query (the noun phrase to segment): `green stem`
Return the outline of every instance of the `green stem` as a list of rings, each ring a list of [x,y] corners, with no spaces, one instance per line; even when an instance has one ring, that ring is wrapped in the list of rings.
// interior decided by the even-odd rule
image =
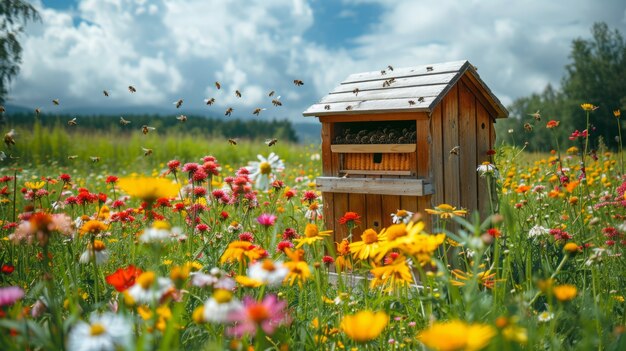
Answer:
[[[568,256],[567,254],[563,256],[563,258],[560,263],[557,267],[553,274],[550,277],[550,279],[554,279],[556,276],[560,271],[568,260],[569,258],[569,254]],[[537,292],[535,296],[530,300],[529,305],[532,305],[541,294],[540,290],[539,292]]]

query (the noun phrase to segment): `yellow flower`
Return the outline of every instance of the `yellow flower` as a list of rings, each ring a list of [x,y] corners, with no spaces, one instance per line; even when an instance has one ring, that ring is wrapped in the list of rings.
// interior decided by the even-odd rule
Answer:
[[[250,287],[254,288],[259,287],[264,284],[263,283],[263,282],[259,280],[251,278],[247,276],[238,275],[235,277],[235,281],[241,285],[245,287]]]
[[[458,210],[454,207],[448,204],[442,204],[434,208],[436,209],[424,209],[428,214],[435,215],[439,215],[443,219],[451,218],[457,216],[464,216],[467,214],[467,210],[462,209]]]
[[[366,260],[375,256],[379,247],[380,242],[386,241],[386,237],[381,237],[372,229],[366,229],[361,235],[361,241],[354,242],[349,245],[350,251],[355,258],[359,258],[361,260]]]
[[[565,285],[561,285],[554,287],[552,291],[557,300],[564,302],[573,300],[576,296],[577,294],[577,290],[576,286],[568,284],[563,284]]]
[[[399,256],[390,264],[374,268],[370,271],[374,276],[369,287],[374,288],[380,286],[387,286],[390,290],[394,289],[396,285],[406,285],[411,283],[413,279],[408,265],[404,256]]]
[[[445,234],[430,235],[424,232],[424,222],[411,222],[407,227],[402,224],[394,225],[382,230],[380,236],[386,235],[387,242],[381,244],[375,260],[380,261],[390,250],[397,249],[408,255],[416,257],[422,266],[430,262],[433,254],[446,238]]]
[[[304,237],[294,240],[298,242],[296,248],[299,248],[306,244],[310,245],[318,241],[323,239],[331,234],[333,230],[328,230],[320,232],[316,224],[308,223],[305,228],[305,233]]]
[[[42,188],[45,184],[44,180],[39,182],[25,182],[25,186],[31,190],[37,190]]]
[[[620,109],[617,109],[613,111],[613,113],[616,118],[620,118],[621,114],[621,113]]]
[[[348,315],[344,316],[341,322],[340,327],[349,338],[358,342],[366,342],[377,338],[388,324],[389,320],[389,316],[383,311],[375,312],[367,310],[358,312],[354,315]]]
[[[579,252],[579,248],[577,244],[573,242],[569,242],[564,246],[563,250],[567,253],[571,255],[574,255]]]
[[[594,106],[593,104],[589,103],[584,103],[580,105],[583,110],[586,111],[592,111],[598,108],[598,106]]]
[[[245,263],[247,261],[243,260],[247,257],[250,260],[255,260],[260,258],[265,255],[265,250],[250,243],[246,241],[235,241],[230,243],[220,259],[220,263],[232,262],[236,261]]]
[[[454,351],[461,350],[470,351],[479,350],[487,346],[496,333],[491,326],[483,324],[468,324],[462,321],[456,320],[445,322],[436,322],[429,327],[418,334],[417,338],[425,345],[431,349],[439,351]]]
[[[491,269],[486,271],[477,273],[476,277],[479,283],[483,285],[487,288],[492,289],[497,281],[502,281],[494,279],[497,273],[491,273]],[[456,280],[451,280],[450,283],[455,286],[464,286],[467,284],[464,282],[470,280],[472,277],[471,273],[467,273],[458,269],[455,269],[450,272],[455,276]]]
[[[90,220],[83,224],[84,225],[80,228],[80,232],[81,236],[87,234],[91,234],[96,235],[103,231],[107,230],[108,226],[104,223],[100,221],[96,220]]]
[[[302,282],[306,281],[311,275],[309,267],[306,261],[304,261],[304,250],[300,249],[292,251],[288,248],[285,249],[285,254],[289,257],[291,261],[284,262],[283,264],[289,271],[288,275],[285,278],[285,282],[289,282],[290,287],[296,280],[300,286],[302,286]]]
[[[171,198],[176,196],[179,190],[179,186],[164,178],[142,177],[127,177],[119,179],[118,186],[129,195],[150,203],[160,198]]]

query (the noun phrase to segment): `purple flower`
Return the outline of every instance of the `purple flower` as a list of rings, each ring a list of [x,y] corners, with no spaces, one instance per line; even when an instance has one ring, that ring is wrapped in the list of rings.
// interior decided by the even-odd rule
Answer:
[[[258,223],[266,227],[273,226],[277,218],[275,215],[269,214],[263,213],[265,214],[261,214],[257,219]]]
[[[11,305],[15,303],[18,300],[24,297],[24,291],[20,287],[14,286],[9,286],[11,287],[0,288],[0,306]]]
[[[268,335],[272,335],[278,326],[289,324],[291,320],[284,310],[287,305],[285,301],[278,300],[275,295],[269,295],[264,298],[262,302],[258,302],[254,299],[250,297],[245,297],[242,308],[229,314],[228,320],[236,324],[227,330],[228,334],[233,336],[240,337],[244,335],[254,335],[259,327]]]

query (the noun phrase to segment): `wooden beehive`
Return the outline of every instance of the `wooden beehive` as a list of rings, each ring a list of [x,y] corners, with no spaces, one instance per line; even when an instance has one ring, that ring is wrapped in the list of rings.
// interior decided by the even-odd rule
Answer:
[[[352,233],[358,238],[362,230],[369,228],[379,230],[391,224],[391,214],[400,209],[424,213],[424,209],[446,203],[472,211],[479,210],[484,214],[489,203],[485,179],[479,178],[475,168],[488,159],[487,151],[493,148],[495,140],[494,124],[497,118],[506,118],[509,113],[480,78],[475,68],[467,60],[407,68],[399,68],[383,73],[379,71],[352,74],[319,102],[304,111],[304,116],[317,116],[322,124],[322,150],[323,176],[317,179],[317,185],[323,196],[326,227],[334,230],[336,241],[347,236],[346,228],[336,222],[346,211],[353,211],[362,215],[362,225]],[[430,218],[425,219],[430,227]]]

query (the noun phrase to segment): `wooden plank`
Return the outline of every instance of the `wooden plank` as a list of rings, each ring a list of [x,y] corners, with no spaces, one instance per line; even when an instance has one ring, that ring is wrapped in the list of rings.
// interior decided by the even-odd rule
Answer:
[[[476,151],[476,100],[473,94],[463,82],[459,82],[459,124],[461,133],[459,133],[460,157],[460,170],[463,175],[460,179],[461,193],[461,200],[460,205],[470,211],[474,211],[478,210],[478,199],[477,176],[476,168],[478,167]]]
[[[331,152],[350,153],[406,153],[413,152],[417,149],[415,144],[336,144],[331,146]]]
[[[354,102],[320,103],[311,106],[302,114],[306,116],[309,115],[320,116],[338,114],[353,114],[376,113],[403,112],[429,112],[431,103],[435,100],[435,97],[425,97],[423,101],[415,101],[415,105],[410,105],[407,99],[368,100],[363,100]]]
[[[382,198],[381,194],[384,192],[379,191],[375,191],[372,193],[366,193],[366,204],[367,222],[363,222],[366,224],[366,228],[371,228],[379,232],[382,228]],[[394,181],[397,179],[386,179],[375,176],[368,176],[368,178],[363,178],[366,182],[373,183],[371,182],[388,181]]]
[[[410,67],[400,67],[396,68],[392,71],[387,68],[380,68],[384,69],[386,73],[382,76],[380,70],[367,72],[357,73],[352,74],[345,79],[342,83],[356,82],[381,79],[379,78],[384,77],[385,79],[411,76],[427,75],[438,74],[445,72],[460,71],[468,63],[466,60],[456,61],[423,65]]]
[[[335,193],[333,199],[334,207],[333,211],[334,217],[334,223],[333,221],[334,229],[334,237],[336,242],[340,242],[342,239],[347,237],[347,226],[339,224],[339,220],[345,213],[345,212],[349,211],[348,206],[349,205],[347,193]]]
[[[419,212],[418,203],[418,198],[422,198],[422,197],[409,196],[401,196],[400,199],[400,209],[402,209],[416,213]],[[424,198],[428,197],[429,196],[425,196]]]
[[[321,137],[322,143],[321,148],[322,170],[322,174],[326,176],[333,176],[332,161],[331,142],[333,138],[333,134],[334,124],[329,122],[322,122],[321,133]]]
[[[395,113],[362,114],[342,115],[335,114],[331,115],[319,116],[319,120],[323,123],[328,122],[361,122],[384,121],[390,121],[413,120],[419,119],[428,120],[429,118],[427,112],[397,112]]]
[[[334,193],[327,193],[322,193],[322,212],[325,228],[329,230],[335,230],[334,203]]]
[[[353,241],[361,240],[361,234],[366,228],[367,219],[366,202],[366,195],[364,194],[350,193],[348,196],[348,205],[347,210],[358,213],[361,217],[361,223],[358,227],[353,230]]]
[[[442,108],[439,104],[433,111],[430,122],[431,138],[431,154],[430,161],[433,175],[431,179],[434,188],[433,201],[433,205],[436,206],[445,202],[444,197],[444,164],[443,137],[442,114]]]
[[[412,175],[412,171],[394,171],[372,170],[360,170],[344,169],[339,171],[339,174],[344,174],[348,176],[357,175],[374,175],[395,176],[408,176]]]
[[[340,93],[347,92],[352,93],[357,87],[360,91],[373,90],[391,90],[403,87],[412,87],[433,85],[444,84],[448,84],[456,77],[459,72],[455,72],[427,75],[423,76],[403,77],[396,78],[393,82],[389,82],[389,78],[384,78],[377,80],[366,81],[341,84],[331,91],[331,93]],[[385,84],[386,80],[390,84]]]
[[[358,94],[353,91],[345,92],[331,93],[323,97],[319,103],[327,104],[328,103],[343,102],[367,100],[373,100],[396,99],[404,98],[404,99],[417,101],[420,97],[431,97],[438,96],[448,84],[444,83],[442,84],[435,84],[423,86],[401,87],[390,89],[387,88],[383,89],[363,90],[359,89]]]
[[[444,179],[445,188],[444,197],[446,203],[456,207],[460,207],[460,170],[459,172],[460,155],[450,151],[459,146],[459,131],[458,124],[459,120],[458,105],[458,84],[449,92],[443,100],[443,147],[444,169],[445,178]]]
[[[488,102],[488,104],[491,108],[496,110],[496,114],[491,114],[496,118],[508,118],[508,111],[502,104],[499,99],[495,96],[491,90],[484,82],[476,71],[472,69],[468,69],[464,75],[472,82],[474,86],[479,87],[480,95],[485,98]]]
[[[499,106],[497,106],[493,100],[490,101],[487,97],[486,92],[477,84],[481,84],[477,81],[471,79],[471,75],[465,74],[461,79],[461,80],[473,94],[478,101],[486,108],[490,115],[496,116],[506,114],[508,117],[508,111],[504,112],[500,112],[497,110]]]
[[[389,227],[392,223],[392,219],[391,214],[395,213],[399,209],[401,209],[401,205],[400,196],[384,195],[382,197],[382,211],[381,215],[382,221],[382,227]]]
[[[316,185],[319,190],[323,192],[344,193],[378,194],[383,195],[393,195],[416,196],[420,196],[432,194],[433,188],[429,181],[425,179],[414,179],[366,178],[350,178],[328,177],[318,177],[316,180]]]
[[[482,163],[483,161],[488,160],[487,156],[487,152],[490,148],[490,118],[488,112],[482,104],[478,103],[476,105],[477,124],[476,129],[476,155],[478,163]],[[478,182],[477,186],[478,194],[478,207],[480,210],[481,218],[485,218],[489,212],[489,197],[487,191],[487,187],[486,178],[477,177]]]

